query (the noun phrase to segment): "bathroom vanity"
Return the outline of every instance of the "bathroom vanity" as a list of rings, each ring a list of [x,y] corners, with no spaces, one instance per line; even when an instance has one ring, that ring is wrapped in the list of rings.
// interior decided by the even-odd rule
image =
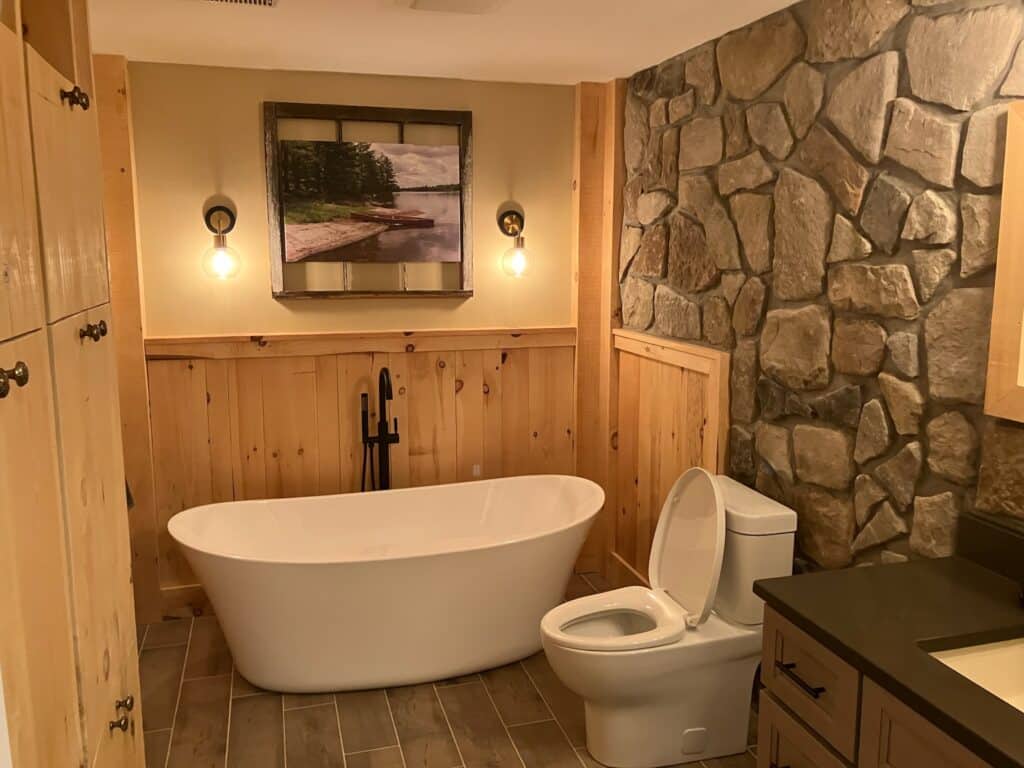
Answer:
[[[1024,644],[1012,642],[1024,636],[1024,616],[1020,583],[961,556],[812,574],[757,582],[755,592],[766,601],[759,725],[758,764],[760,768],[917,767],[1024,766],[1024,712],[1012,705],[1014,678],[1024,679]],[[971,648],[955,655],[977,658],[974,647],[995,642],[1006,670],[983,683],[1001,688],[993,694],[950,667],[949,649]],[[975,670],[961,666],[972,677],[984,664],[975,664]]]

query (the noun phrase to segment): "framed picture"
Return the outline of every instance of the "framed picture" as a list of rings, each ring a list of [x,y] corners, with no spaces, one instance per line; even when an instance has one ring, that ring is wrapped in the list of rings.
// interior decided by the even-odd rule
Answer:
[[[470,112],[400,109],[268,102],[264,103],[264,128],[268,184],[272,291],[275,297],[428,296],[472,296],[471,211],[471,154],[472,116]]]

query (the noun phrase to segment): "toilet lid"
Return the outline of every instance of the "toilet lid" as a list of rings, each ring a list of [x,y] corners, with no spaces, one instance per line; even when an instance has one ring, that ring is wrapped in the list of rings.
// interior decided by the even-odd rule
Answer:
[[[683,474],[674,485],[664,503],[653,540],[649,568],[650,583],[653,588],[663,590],[687,612],[687,625],[694,626],[703,623],[711,612],[718,586],[723,556],[725,535],[725,508],[723,495],[714,476],[702,468],[695,467]]]

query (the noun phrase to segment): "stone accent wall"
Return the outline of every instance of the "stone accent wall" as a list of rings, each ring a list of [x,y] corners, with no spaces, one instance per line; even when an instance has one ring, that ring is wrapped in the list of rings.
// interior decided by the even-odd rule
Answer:
[[[1024,516],[1024,430],[986,418],[982,411],[998,230],[1007,102],[1024,94],[1024,9],[1020,3],[971,0],[806,0],[787,9],[632,76],[626,108],[624,146],[627,171],[621,261],[623,323],[628,327],[732,350],[730,473],[799,511],[799,549],[821,567],[949,554],[958,513],[971,507]]]

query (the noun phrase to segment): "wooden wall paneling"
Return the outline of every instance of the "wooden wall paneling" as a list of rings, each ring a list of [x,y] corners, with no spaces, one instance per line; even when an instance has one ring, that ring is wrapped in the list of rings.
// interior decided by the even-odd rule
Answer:
[[[21,359],[29,366],[30,380],[24,388],[12,387],[10,394],[0,401],[0,467],[0,555],[0,663],[13,757],[15,766],[80,766],[84,756],[81,738],[64,521],[62,512],[51,369],[45,331],[38,331],[0,345],[0,367],[9,368]]]
[[[33,47],[35,55],[40,55],[63,76],[70,81],[75,79],[75,66],[74,45],[72,35],[72,10],[68,0],[20,0],[22,22],[25,28],[25,41]]]
[[[572,349],[531,349],[529,353],[530,370],[529,387],[529,464],[533,473],[544,474],[573,474],[575,469],[575,418],[573,377],[574,353]]]
[[[577,413],[576,468],[579,474],[600,484],[606,492],[606,503],[593,528],[578,563],[580,569],[605,571],[616,521],[615,446],[617,395],[617,356],[613,347],[612,330],[620,326],[618,254],[622,215],[621,194],[624,177],[622,142],[622,124],[624,113],[625,82],[620,80],[607,83],[584,83],[577,86],[575,118],[573,240],[576,282],[573,297],[574,316],[578,330],[576,364],[576,409]]]
[[[339,401],[338,358],[334,356],[320,356],[315,359],[315,378],[317,429],[315,454],[317,461],[317,492],[321,494],[335,494],[341,492],[340,426]]]
[[[108,724],[113,717],[113,702],[130,694],[138,698],[139,688],[134,606],[132,597],[130,543],[122,456],[121,427],[117,397],[117,374],[111,334],[97,342],[81,338],[79,330],[88,324],[112,323],[108,305],[69,317],[51,327],[49,333],[52,356],[65,515],[82,714],[88,759],[91,765],[103,744],[106,764],[126,767],[143,765],[141,728],[111,733]]]
[[[342,492],[357,492],[361,489],[363,448],[362,443],[360,394],[364,392],[370,393],[371,433],[376,401],[376,381],[373,377],[374,367],[374,355],[358,353],[337,356],[338,376],[337,406],[339,445],[339,478]],[[367,472],[367,485],[370,480]]]
[[[502,351],[493,349],[482,351],[483,391],[483,415],[481,426],[483,433],[483,467],[482,478],[491,479],[506,476],[504,468],[503,439],[504,432],[502,403],[504,390],[502,380]]]
[[[5,25],[0,25],[0,232],[4,233],[0,241],[0,341],[41,327],[44,321],[43,281],[40,257],[35,183],[33,174],[32,149],[25,84],[24,55],[20,35]],[[10,15],[16,21],[16,11]]]
[[[508,477],[529,474],[531,470],[529,450],[530,436],[529,400],[530,384],[530,356],[528,350],[509,350],[502,352],[501,385],[502,452],[504,476]]]
[[[209,427],[207,409],[206,361],[152,361],[149,366],[150,395],[153,406],[151,410],[151,424],[155,462],[155,484],[158,533],[159,574],[161,586],[195,584],[195,578],[181,551],[165,528],[169,519],[180,510],[212,502],[213,497]]]
[[[418,352],[406,355],[408,375],[405,383],[409,390],[407,428],[409,463],[408,486],[422,486],[455,482],[457,475],[455,365],[455,353]]]
[[[368,390],[371,410],[370,434],[375,434],[378,410],[379,375],[381,368],[387,366],[391,375],[393,399],[388,405],[388,417],[393,429],[394,419],[398,419],[400,442],[392,446],[391,455],[391,474],[392,486],[396,488],[409,487],[411,474],[411,445],[409,392],[409,355],[405,353],[381,353],[373,355],[373,367]]]
[[[482,351],[460,351],[455,353],[456,365],[456,449],[457,453],[456,476],[458,481],[472,481],[483,477],[486,433],[484,422],[484,363]]]
[[[610,550],[609,580],[617,584],[629,584],[646,579],[652,541],[664,500],[678,477],[687,469],[699,465],[718,474],[725,462],[723,447],[726,439],[722,426],[728,424],[728,401],[721,384],[728,379],[729,355],[716,350],[627,331],[616,331],[615,341],[619,354],[619,374],[616,520]]]
[[[133,495],[134,505],[129,514],[133,546],[133,585],[141,623],[159,621],[159,589],[156,512],[149,411],[149,396],[143,330],[137,211],[135,162],[126,59],[122,56],[100,55],[95,57],[95,105],[98,115],[103,176],[103,202],[106,220],[106,241],[109,265],[110,301],[113,323],[117,330],[113,337],[117,359],[118,381],[126,478]]]
[[[274,498],[316,495],[318,491],[318,461],[316,453],[317,419],[316,371],[314,358],[304,357],[262,361],[259,370],[261,378],[262,404],[264,427],[264,459],[266,463],[267,497]]]
[[[237,393],[237,380],[233,361],[212,360],[204,361],[206,388],[206,403],[210,458],[211,502],[232,501],[235,497],[235,484],[236,470],[241,464],[236,460],[238,443],[237,436],[237,419],[232,417],[236,410],[235,397]]]
[[[265,457],[264,418],[263,400],[262,361],[246,359],[236,361],[237,379],[237,397],[236,401],[239,441],[241,481],[238,485],[241,499],[262,499],[268,497],[268,481]]]

